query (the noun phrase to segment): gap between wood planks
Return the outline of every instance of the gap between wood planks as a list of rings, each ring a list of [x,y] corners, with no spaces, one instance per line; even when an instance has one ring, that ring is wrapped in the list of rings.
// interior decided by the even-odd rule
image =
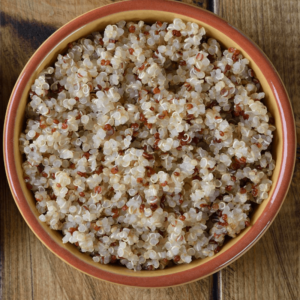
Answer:
[[[222,270],[220,270],[212,275],[211,288],[211,300],[221,300],[223,299],[222,294]],[[219,0],[208,0],[207,7],[208,10],[216,14],[218,14],[219,10]]]

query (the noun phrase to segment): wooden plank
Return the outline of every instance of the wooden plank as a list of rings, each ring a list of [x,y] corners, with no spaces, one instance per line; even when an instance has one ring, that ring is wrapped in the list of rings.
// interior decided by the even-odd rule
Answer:
[[[45,299],[49,300],[66,299],[78,300],[83,299],[117,299],[121,298],[126,300],[137,299],[208,299],[211,289],[211,282],[209,278],[190,284],[174,288],[153,290],[122,287],[100,281],[83,274],[69,266],[63,262],[43,246],[30,230],[22,218],[15,205],[5,178],[3,160],[0,164],[1,173],[0,188],[1,199],[0,204],[0,261],[0,275],[2,262],[3,274],[1,282],[2,292],[1,299]],[[1,108],[0,112],[1,126],[3,126],[6,107],[10,94],[19,74],[27,61],[40,44],[59,27],[75,17],[87,11],[105,4],[115,2],[110,0],[92,1],[70,0],[55,1],[23,0],[2,0],[0,22],[1,22],[0,49],[1,62],[0,67],[0,86]],[[185,0],[185,2],[206,6],[206,0],[198,1]]]
[[[292,184],[285,202],[276,219],[262,239],[244,256],[222,271],[222,299],[226,300],[259,299],[300,299],[299,289],[300,285],[300,236],[298,227],[300,207],[299,197],[300,167],[300,154],[298,150],[298,158]],[[220,0],[219,14],[234,26],[240,29],[249,36],[259,45],[274,64],[284,82],[291,99],[295,115],[297,127],[298,144],[300,139],[300,88],[299,84],[300,62],[299,54],[300,42],[300,2],[296,0],[286,1],[274,0],[270,1],[264,0]]]

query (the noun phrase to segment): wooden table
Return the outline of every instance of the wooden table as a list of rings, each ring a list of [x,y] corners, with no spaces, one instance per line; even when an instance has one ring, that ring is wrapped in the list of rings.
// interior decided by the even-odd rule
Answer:
[[[24,222],[13,200],[7,183],[2,159],[1,162],[0,199],[0,299],[11,300],[16,299],[20,300],[93,299],[137,299],[231,299],[242,300],[263,299],[300,300],[300,232],[299,227],[300,205],[300,147],[298,146],[298,157],[293,181],[286,200],[274,223],[260,241],[240,259],[218,273],[203,280],[178,287],[163,289],[141,289],[118,286],[96,280],[75,270],[63,262],[43,246]],[[260,46],[275,65],[285,84],[293,105],[296,120],[298,140],[300,140],[300,1],[294,0],[285,1],[279,0],[183,0],[183,2],[193,3],[213,11],[247,34]],[[0,5],[1,18],[0,51],[0,72],[1,126],[3,126],[6,107],[10,94],[19,74],[27,61],[40,44],[58,28],[75,17],[96,7],[114,2],[109,0],[1,0]]]

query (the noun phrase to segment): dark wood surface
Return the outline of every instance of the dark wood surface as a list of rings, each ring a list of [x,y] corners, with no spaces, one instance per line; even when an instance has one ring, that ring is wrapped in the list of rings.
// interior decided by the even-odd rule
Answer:
[[[300,232],[299,227],[300,205],[300,149],[299,145],[300,137],[300,58],[299,54],[300,44],[300,1],[294,0],[290,1],[272,0],[226,0],[220,1],[219,14],[233,25],[243,31],[260,46],[275,66],[285,85],[291,100],[296,121],[297,130],[298,148],[296,166],[292,183],[284,204],[278,215],[270,228],[259,242],[241,258],[222,271],[222,283],[223,299],[245,299],[249,300],[256,299],[279,299],[296,300],[300,299]]]
[[[4,170],[3,159],[0,163],[0,200],[0,299],[10,300],[15,299],[21,300],[92,299],[140,299],[227,299],[242,300],[263,299],[300,300],[300,232],[298,224],[300,213],[300,147],[293,181],[287,199],[273,224],[261,240],[241,258],[218,273],[205,279],[179,287],[163,289],[141,289],[121,287],[94,279],[75,270],[63,262],[43,246],[30,230],[20,215],[9,190]],[[265,52],[274,64],[282,78],[290,95],[296,117],[298,141],[300,138],[300,62],[299,54],[300,44],[300,1],[294,0],[285,1],[279,0],[197,0],[184,0],[184,2],[198,5],[214,11],[251,37]],[[115,1],[104,0],[0,0],[0,96],[1,100],[0,115],[2,130],[6,108],[10,94],[20,72],[37,47],[58,28],[75,17],[89,10]]]

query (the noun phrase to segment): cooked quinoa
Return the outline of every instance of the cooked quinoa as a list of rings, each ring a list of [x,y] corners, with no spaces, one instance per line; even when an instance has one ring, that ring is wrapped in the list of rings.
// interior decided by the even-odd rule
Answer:
[[[40,221],[49,225],[51,229],[62,231],[62,242],[76,245],[79,250],[90,255],[94,261],[105,264],[120,263],[130,269],[161,269],[176,264],[189,263],[194,259],[209,257],[220,251],[226,236],[234,237],[250,224],[249,214],[253,206],[267,199],[272,183],[270,177],[276,165],[269,150],[275,128],[272,124],[272,118],[263,102],[265,95],[248,61],[236,48],[222,49],[217,40],[207,37],[204,27],[175,18],[172,24],[157,22],[151,25],[121,21],[115,25],[108,25],[103,33],[98,32],[69,44],[67,54],[58,56],[54,66],[43,70],[32,86],[27,111],[26,130],[20,135],[20,150],[27,157],[23,164],[24,176],[27,186],[34,194]]]

